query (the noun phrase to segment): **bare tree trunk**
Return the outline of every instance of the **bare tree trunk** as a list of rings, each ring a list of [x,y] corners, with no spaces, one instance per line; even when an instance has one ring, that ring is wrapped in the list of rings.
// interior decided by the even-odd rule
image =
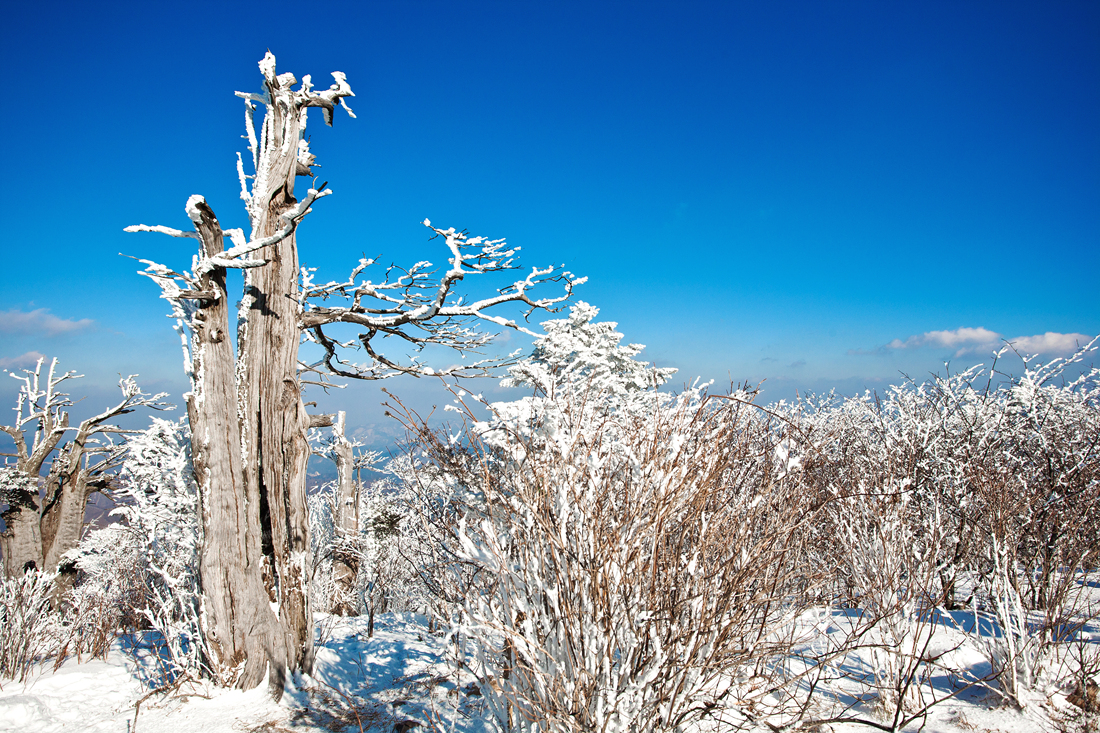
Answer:
[[[334,429],[336,437],[334,453],[337,470],[337,496],[335,528],[338,539],[333,571],[336,590],[335,596],[337,601],[331,612],[340,615],[357,615],[359,609],[351,600],[354,594],[359,565],[358,555],[349,545],[359,536],[359,517],[358,508],[359,498],[358,485],[354,476],[354,447],[345,437],[346,412],[340,411]],[[371,625],[373,627],[373,603],[370,603]]]
[[[239,332],[239,362],[238,407],[242,420],[246,491],[259,497],[259,516],[263,554],[269,567],[268,590],[278,609],[279,639],[272,651],[270,681],[273,691],[282,689],[286,670],[311,672],[313,660],[311,611],[309,603],[308,574],[310,552],[306,479],[309,417],[303,404],[298,376],[299,317],[298,286],[298,258],[294,231],[287,236],[257,252],[267,264],[246,272],[246,298],[242,306],[243,325]],[[254,223],[253,239],[275,236],[282,227],[280,216],[298,204],[293,194],[301,116],[296,108],[288,111],[276,104],[272,106],[262,128],[268,155],[263,178],[264,188],[253,188],[253,211],[263,213]],[[272,99],[277,99],[276,79],[266,79]]]
[[[199,302],[199,311],[192,320],[193,390],[186,401],[192,429],[192,456],[201,505],[203,539],[200,563],[206,640],[211,655],[210,666],[224,681],[229,681],[243,662],[237,682],[248,689],[261,683],[270,657],[284,658],[276,621],[261,580],[260,503],[258,491],[246,483],[241,454],[241,429],[237,414],[236,361],[228,331],[229,312],[225,268],[215,268],[199,280],[200,290],[214,296]],[[187,206],[202,240],[205,255],[212,258],[224,250],[222,231],[213,211],[200,199],[193,198]]]
[[[42,548],[39,523],[37,496],[33,498],[26,497],[26,503],[11,507],[2,514],[7,529],[0,536],[0,550],[3,554],[3,565],[4,575],[9,578],[19,577],[28,569],[43,569],[44,565],[41,549]]]
[[[56,364],[56,358],[47,377],[46,406],[39,415],[27,415],[26,423],[37,422],[38,431],[32,446],[28,446],[22,430],[22,412],[14,425],[1,427],[16,443],[17,459],[15,470],[24,477],[25,487],[10,498],[9,508],[2,515],[6,528],[0,536],[0,550],[3,554],[4,577],[13,578],[20,577],[27,569],[46,570],[42,541],[41,525],[43,502],[38,486],[39,474],[46,459],[58,445],[68,424],[68,414],[60,412],[60,408],[69,404],[63,400],[52,404],[52,386],[63,381],[64,377],[54,382],[53,368]],[[25,387],[28,403],[33,404],[32,393],[38,394],[38,374],[41,370],[41,361],[36,369],[33,391],[29,373]]]

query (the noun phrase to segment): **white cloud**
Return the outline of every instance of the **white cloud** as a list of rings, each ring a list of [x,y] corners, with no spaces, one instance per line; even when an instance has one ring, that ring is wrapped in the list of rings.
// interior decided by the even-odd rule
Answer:
[[[1078,333],[1065,334],[1054,332],[1030,336],[1023,336],[1007,339],[1000,334],[982,327],[964,327],[953,330],[932,331],[902,339],[895,339],[880,349],[878,353],[884,353],[891,349],[908,349],[929,346],[955,349],[955,357],[996,349],[1007,343],[1022,353],[1053,355],[1065,355],[1074,352],[1078,346],[1086,344],[1091,340],[1090,336]],[[849,352],[853,353],[874,353],[872,352]]]
[[[1070,354],[1077,350],[1078,346],[1087,344],[1093,339],[1089,335],[1077,333],[1065,334],[1053,332],[1048,332],[1044,334],[1020,337],[1008,340],[1015,349],[1023,353],[1030,353],[1064,355]]]
[[[34,366],[40,358],[45,358],[42,354],[36,351],[30,351],[15,357],[6,357],[0,358],[0,368],[8,369],[13,368],[29,368]]]
[[[928,345],[953,348],[959,348],[959,355],[979,346],[993,345],[999,342],[1002,338],[1000,334],[981,327],[975,328],[964,327],[953,330],[931,331],[923,334],[911,336],[903,341],[898,338],[887,344],[887,348],[913,348]]]
[[[27,312],[16,309],[0,312],[0,333],[54,336],[91,327],[95,322],[90,319],[84,319],[76,320],[60,318],[52,314],[45,308],[41,308]]]

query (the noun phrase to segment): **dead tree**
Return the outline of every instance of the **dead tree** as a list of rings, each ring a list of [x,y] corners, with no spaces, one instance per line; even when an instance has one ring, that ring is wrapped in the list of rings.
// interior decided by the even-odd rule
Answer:
[[[551,308],[568,298],[574,285],[584,281],[554,267],[538,269],[487,298],[468,302],[451,291],[466,276],[512,269],[514,252],[501,241],[470,238],[452,229],[432,229],[445,240],[451,256],[449,270],[438,280],[426,261],[406,269],[390,266],[379,283],[361,277],[374,260],[362,259],[345,282],[314,284],[311,270],[299,267],[295,230],[314,203],[332,191],[314,184],[300,201],[293,192],[296,176],[311,177],[315,159],[304,136],[308,107],[321,107],[327,125],[352,93],[343,73],[333,72],[335,82],[327,91],[314,91],[309,75],[299,84],[293,74],[276,74],[274,56],[268,53],[259,64],[264,80],[261,94],[237,93],[245,101],[246,129],[254,173],[248,176],[238,155],[238,175],[252,230],[248,239],[240,229],[223,230],[202,196],[191,196],[185,209],[195,228],[190,231],[140,225],[126,228],[197,239],[200,247],[190,272],[179,273],[151,261],[143,273],[155,280],[174,309],[192,388],[187,398],[196,478],[200,490],[204,535],[201,568],[210,667],[225,681],[247,689],[259,685],[267,668],[272,692],[279,697],[288,672],[312,669],[312,624],[309,603],[309,545],[306,494],[307,432],[311,421],[302,401],[302,386],[333,375],[378,380],[401,373],[466,375],[485,371],[493,362],[482,360],[437,371],[423,365],[415,355],[405,359],[385,356],[375,348],[374,338],[391,335],[417,352],[427,345],[442,345],[460,352],[476,351],[493,337],[471,325],[479,320],[526,331],[522,324],[484,311],[509,302],[531,309]],[[245,269],[244,295],[236,315],[237,351],[231,349],[226,269]],[[298,361],[302,336],[320,345],[325,355],[313,365]],[[565,293],[553,298],[533,300],[528,291],[550,281],[562,283]],[[341,343],[325,328],[344,323],[359,327],[359,336]],[[369,361],[359,366],[341,357],[347,348],[364,350]],[[253,122],[257,104],[265,107],[259,136]],[[327,305],[333,298],[345,298],[345,306]],[[303,371],[317,377],[302,380]]]
[[[354,615],[357,609],[348,601],[353,596],[360,561],[359,554],[353,547],[359,536],[359,494],[357,482],[353,474],[355,466],[354,444],[345,436],[346,412],[340,411],[333,427],[332,453],[337,469],[337,501],[334,522],[338,540],[334,559],[334,581],[338,590],[338,604],[330,611],[339,615]]]
[[[77,546],[81,536],[88,497],[94,492],[108,489],[112,470],[120,465],[125,449],[109,439],[111,434],[129,432],[109,423],[115,418],[141,407],[165,409],[170,406],[162,401],[166,394],[149,395],[141,392],[132,376],[120,380],[123,399],[117,404],[75,426],[70,425],[67,409],[74,403],[59,389],[65,381],[82,376],[70,371],[58,374],[56,357],[43,375],[44,358],[39,360],[34,370],[23,370],[23,375],[9,374],[22,382],[17,399],[15,423],[0,426],[15,442],[15,463],[4,465],[0,501],[9,506],[2,516],[7,527],[0,537],[5,577],[16,577],[31,569],[57,573],[64,554]],[[49,469],[45,477],[40,476],[48,460]],[[62,585],[70,578],[63,572]]]
[[[355,588],[361,557],[361,548],[359,522],[359,483],[356,470],[365,465],[373,465],[382,455],[373,451],[357,455],[355,449],[362,445],[346,438],[346,412],[340,411],[336,415],[311,415],[310,428],[332,427],[332,434],[313,454],[333,460],[337,470],[336,490],[333,499],[333,527],[335,534],[332,550],[334,593],[326,611],[338,616],[358,615],[358,605],[354,601]]]

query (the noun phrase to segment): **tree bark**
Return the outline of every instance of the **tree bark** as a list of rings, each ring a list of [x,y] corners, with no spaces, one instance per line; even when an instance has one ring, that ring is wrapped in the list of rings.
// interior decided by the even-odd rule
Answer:
[[[9,578],[18,578],[28,569],[43,569],[44,565],[41,549],[41,541],[37,497],[26,496],[26,503],[11,507],[3,513],[3,519],[6,525],[6,530],[0,537],[0,550],[3,554],[3,567],[5,576]]]
[[[8,433],[16,443],[17,459],[15,470],[26,477],[27,486],[11,497],[9,508],[2,515],[6,528],[0,536],[0,551],[3,555],[3,569],[6,578],[19,578],[29,569],[46,571],[41,525],[44,502],[38,487],[39,475],[45,461],[61,440],[63,433],[60,429],[68,426],[68,415],[64,413],[52,413],[48,404],[38,421],[38,428],[41,439],[34,442],[33,449],[29,449],[20,425],[3,426],[4,432]]]
[[[270,684],[277,697],[281,692],[287,671],[312,672],[313,638],[308,586],[310,558],[306,477],[309,417],[303,404],[298,376],[299,317],[298,286],[298,257],[294,232],[257,252],[266,265],[246,271],[246,296],[242,309],[243,322],[238,335],[239,360],[238,409],[243,421],[241,428],[247,494],[258,497],[261,548],[268,571],[267,587],[278,614],[278,635],[270,652]],[[283,227],[279,216],[298,204],[293,194],[300,126],[299,111],[272,104],[264,121],[265,147],[270,155],[265,164],[265,189],[254,188],[252,206],[263,214],[254,223],[253,240],[275,235]],[[271,99],[278,99],[275,79],[267,79]]]
[[[271,609],[261,578],[262,563],[259,495],[245,480],[241,451],[241,428],[237,411],[237,367],[229,332],[229,314],[225,268],[217,267],[200,279],[202,290],[215,292],[217,298],[199,301],[199,308],[192,320],[193,388],[186,401],[192,429],[192,453],[195,476],[199,491],[203,532],[200,571],[203,596],[204,630],[211,669],[224,682],[235,682],[248,689],[261,683],[270,658],[283,659],[277,620]],[[222,230],[212,210],[200,199],[193,199],[187,204],[207,258],[222,253],[224,246]]]

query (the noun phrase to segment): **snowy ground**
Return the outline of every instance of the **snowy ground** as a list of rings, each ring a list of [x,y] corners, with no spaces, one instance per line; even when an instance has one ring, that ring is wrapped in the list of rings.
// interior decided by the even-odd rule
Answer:
[[[106,661],[67,661],[56,673],[48,666],[23,684],[5,680],[0,695],[0,730],[33,733],[88,731],[119,733],[238,733],[245,732],[266,733],[359,730],[403,730],[414,721],[429,731],[432,722],[445,729],[472,733],[488,730],[481,722],[477,696],[467,696],[456,686],[454,670],[445,665],[441,638],[429,634],[424,619],[406,614],[386,614],[376,620],[374,638],[366,638],[366,619],[318,618],[319,645],[314,677],[299,679],[278,704],[271,699],[264,687],[245,692],[187,683],[170,693],[146,697],[159,681],[148,647],[133,649],[126,638],[115,641]],[[473,681],[459,676],[460,684]]]
[[[299,679],[278,704],[262,688],[243,692],[187,683],[172,692],[149,695],[159,682],[152,649],[127,637],[115,641],[106,661],[68,661],[55,673],[49,665],[23,684],[5,680],[0,696],[0,730],[33,733],[91,731],[117,733],[273,733],[327,731],[450,731],[472,733],[491,730],[470,677],[458,674],[446,661],[442,638],[429,634],[425,619],[408,614],[385,614],[376,620],[374,638],[366,638],[366,618],[318,617],[318,651],[314,677]],[[1052,701],[1039,700],[1025,713],[1001,706],[995,695],[975,688],[932,709],[923,730],[942,733],[972,733],[976,731],[1007,731],[1018,733],[1056,729],[1049,719]],[[872,730],[864,725],[833,725],[835,733]],[[1061,698],[1054,701],[1063,710],[1070,710]],[[980,666],[981,660],[975,655],[973,665]]]

